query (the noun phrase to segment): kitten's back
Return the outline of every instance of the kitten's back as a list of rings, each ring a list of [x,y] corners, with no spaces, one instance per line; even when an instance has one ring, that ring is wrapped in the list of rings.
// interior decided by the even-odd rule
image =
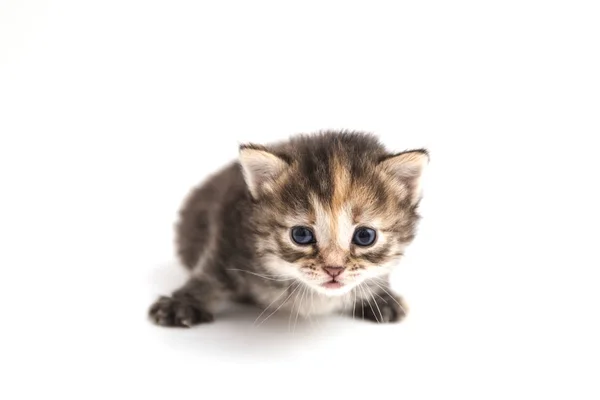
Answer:
[[[178,255],[181,261],[187,268],[192,269],[197,265],[201,257],[206,256],[208,252],[216,251],[219,230],[223,230],[224,215],[229,204],[233,203],[243,207],[248,200],[244,180],[238,163],[232,163],[211,176],[190,192],[184,202],[179,214],[179,219],[176,229]]]

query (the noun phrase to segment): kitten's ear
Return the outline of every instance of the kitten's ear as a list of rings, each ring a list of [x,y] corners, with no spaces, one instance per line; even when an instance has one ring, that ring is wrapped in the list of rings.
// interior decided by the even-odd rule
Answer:
[[[261,146],[250,144],[240,145],[239,158],[244,178],[249,189],[253,197],[257,198],[262,191],[272,190],[272,183],[290,166],[285,160],[270,152],[265,148]]]
[[[386,173],[392,176],[400,188],[407,187],[410,192],[411,202],[414,204],[419,201],[421,194],[421,179],[426,166],[429,162],[429,155],[426,149],[418,149],[395,154],[387,157],[380,162],[379,167]]]

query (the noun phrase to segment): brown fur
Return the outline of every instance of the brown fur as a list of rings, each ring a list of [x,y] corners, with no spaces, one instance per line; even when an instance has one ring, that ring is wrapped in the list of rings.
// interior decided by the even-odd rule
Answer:
[[[169,297],[163,297],[151,308],[150,315],[158,324],[170,326],[186,326],[210,320],[216,304],[227,299],[250,300],[264,308],[273,300],[274,305],[289,310],[294,292],[308,291],[321,302],[319,313],[332,311],[347,303],[362,307],[367,301],[372,307],[393,309],[387,311],[388,320],[399,320],[404,313],[399,297],[393,294],[386,282],[393,264],[399,260],[405,248],[414,238],[419,217],[417,210],[420,198],[419,181],[421,170],[429,155],[423,149],[395,154],[387,151],[374,135],[356,132],[323,132],[310,135],[297,135],[287,141],[270,145],[247,144],[240,147],[240,161],[231,164],[211,177],[191,193],[184,203],[177,229],[177,248],[180,259],[191,271],[190,283]],[[361,247],[350,242],[357,224],[375,229],[378,236],[373,246]],[[314,245],[300,246],[291,239],[290,231],[295,224],[309,227],[316,233],[317,241]],[[340,280],[344,287],[338,291],[324,288],[324,282],[331,280],[324,267],[345,268]],[[383,313],[372,313],[374,320],[385,320]],[[300,304],[297,312],[305,315],[311,313]],[[394,301],[379,301],[386,296],[392,296]],[[281,300],[275,298],[283,293]]]

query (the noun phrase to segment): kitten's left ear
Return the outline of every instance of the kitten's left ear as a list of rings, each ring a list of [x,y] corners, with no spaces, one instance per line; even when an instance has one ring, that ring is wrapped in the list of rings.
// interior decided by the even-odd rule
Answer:
[[[240,146],[239,160],[242,168],[243,175],[250,192],[254,198],[258,198],[262,192],[267,191],[272,189],[272,184],[278,177],[282,175],[289,166],[287,162],[278,156],[272,153],[262,146],[250,144]]]
[[[429,155],[426,149],[417,149],[398,153],[387,157],[379,163],[379,168],[394,178],[399,185],[406,186],[410,192],[411,202],[414,204],[419,201],[421,194],[421,179],[425,168],[429,162]]]

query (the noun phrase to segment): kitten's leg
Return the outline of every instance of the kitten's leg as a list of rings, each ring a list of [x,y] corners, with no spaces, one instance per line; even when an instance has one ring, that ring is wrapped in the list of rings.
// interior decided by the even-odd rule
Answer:
[[[224,300],[224,293],[221,287],[213,282],[200,278],[191,277],[187,283],[177,290],[169,297],[163,296],[156,300],[149,310],[149,315],[152,321],[161,326],[174,327],[190,327],[198,324],[210,322],[214,320],[213,312],[220,302]]]
[[[408,309],[401,296],[397,294],[390,288],[389,284],[378,283],[378,284],[358,291],[362,296],[358,298],[354,306],[355,314],[355,318],[361,318],[371,321],[381,323],[388,323],[399,322],[406,316]]]

